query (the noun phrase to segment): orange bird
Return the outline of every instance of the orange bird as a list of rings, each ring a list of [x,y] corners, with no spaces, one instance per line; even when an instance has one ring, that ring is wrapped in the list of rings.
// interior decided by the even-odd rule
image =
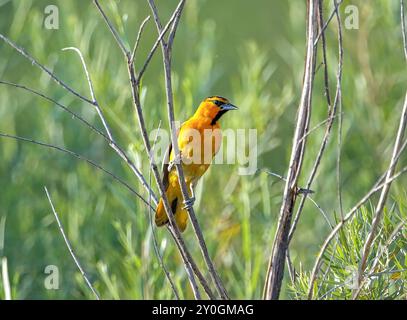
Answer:
[[[186,184],[189,190],[190,202],[182,202],[183,198],[178,179],[178,175],[174,163],[174,154],[171,143],[168,148],[163,163],[163,183],[169,203],[177,224],[182,233],[185,230],[188,219],[188,207],[192,206],[195,200],[194,189],[199,179],[208,169],[213,158],[219,150],[222,136],[220,128],[219,120],[228,110],[236,110],[237,108],[226,99],[219,96],[213,96],[207,98],[201,103],[193,116],[188,120],[182,124],[178,132],[178,136],[177,140],[180,152],[180,156]],[[162,226],[168,223],[168,218],[161,198],[156,209],[155,220],[156,226]]]

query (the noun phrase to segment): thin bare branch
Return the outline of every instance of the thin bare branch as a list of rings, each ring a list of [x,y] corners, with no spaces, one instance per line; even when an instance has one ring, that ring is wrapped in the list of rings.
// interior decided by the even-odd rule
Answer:
[[[85,61],[81,52],[78,48],[74,47],[66,47],[68,48],[63,48],[62,51],[71,50],[75,51],[79,56],[84,70],[89,87],[90,92],[93,103],[95,108],[108,136],[111,141],[114,141],[111,131],[109,127],[101,109],[96,99],[96,98],[92,82],[86,65]]]
[[[292,262],[291,257],[289,250],[287,250],[286,258],[288,270],[291,282],[294,287],[296,280],[296,272]]]
[[[90,93],[91,94],[92,102],[95,103],[96,101],[95,95],[92,82],[86,65],[85,61],[81,52],[78,48],[74,47],[67,47],[60,50],[64,51],[71,50],[77,53],[79,56],[84,70],[88,84]]]
[[[294,134],[291,155],[284,192],[283,200],[280,211],[278,224],[273,243],[264,287],[263,296],[264,299],[278,299],[280,293],[284,272],[285,259],[288,246],[288,238],[293,210],[295,205],[297,194],[297,182],[301,169],[305,150],[306,138],[300,144],[298,142],[308,130],[311,111],[313,81],[315,68],[315,54],[316,50],[314,44],[316,35],[317,17],[317,10],[318,4],[317,0],[307,0],[307,45],[305,69],[304,73],[303,88],[301,96],[301,100],[298,108],[297,121]]]
[[[318,6],[319,26],[320,31],[321,29],[322,47],[322,59],[323,57],[322,63],[324,67],[324,80],[325,94],[327,101],[328,109],[331,109],[331,99],[329,86],[328,67],[327,63],[326,44],[326,40],[325,33],[322,29],[324,24],[323,11],[323,7],[322,0],[319,0]],[[336,6],[334,12],[338,12]],[[331,114],[333,112],[328,111],[328,114]]]
[[[157,200],[155,194],[153,194],[150,186],[146,182],[144,177],[141,173],[135,166],[121,147],[119,147],[114,138],[110,128],[106,120],[103,112],[96,98],[91,79],[87,69],[87,67],[83,57],[79,49],[73,47],[62,49],[64,50],[69,49],[73,50],[79,54],[85,73],[89,86],[90,91],[94,104],[94,106],[99,117],[108,136],[108,141],[109,145],[129,166],[139,179],[148,192],[148,193],[152,195],[154,203],[157,204]]]
[[[99,295],[89,280],[79,261],[74,253],[71,245],[69,241],[69,240],[65,234],[62,224],[55,209],[53,204],[49,193],[47,189],[44,185],[44,189],[50,205],[58,225],[58,227],[62,235],[66,245],[76,265],[85,281],[87,285],[95,296],[97,300],[101,300],[100,299]]]
[[[336,173],[337,191],[337,195],[340,213],[342,220],[344,216],[343,207],[342,195],[341,174],[341,155],[342,141],[343,119],[341,91],[340,93],[340,98],[338,104],[338,116],[339,114],[338,123],[337,149]],[[334,0],[335,10],[338,26],[339,29],[340,27],[341,22],[338,9],[339,4]],[[338,28],[338,38],[343,35],[339,34]]]
[[[86,161],[87,163],[100,170],[112,177],[115,180],[127,188],[131,192],[139,198],[145,205],[149,206],[148,201],[142,197],[139,193],[126,182],[113,173],[103,167],[92,160],[89,159],[70,150],[54,145],[38,141],[33,139],[4,133],[0,133],[0,137],[12,139],[27,142],[38,145],[44,147],[53,149],[67,154],[76,158],[80,160]]]
[[[163,30],[161,21],[159,17],[158,10],[156,6],[154,1],[147,0],[150,7],[152,11],[154,19],[154,21],[157,27],[158,31],[158,33],[161,33],[162,30],[162,28]],[[167,40],[163,39],[160,41],[165,45],[166,45],[166,41]],[[180,3],[182,2],[184,1],[180,1]],[[184,5],[183,3],[182,6]]]
[[[0,84],[1,84],[13,87],[26,91],[42,98],[54,104],[58,107],[62,109],[64,111],[70,114],[73,118],[78,120],[84,124],[91,129],[91,130],[100,135],[109,142],[110,142],[108,137],[100,130],[76,113],[72,111],[67,107],[54,99],[38,91],[23,85],[18,84],[10,82],[0,80]]]
[[[325,212],[317,202],[310,196],[304,195],[304,199],[306,196],[317,208],[319,210],[326,221],[330,228],[331,229],[333,229],[333,227],[326,213]]]
[[[65,89],[81,99],[82,100],[96,107],[100,118],[101,118],[102,122],[106,122],[97,103],[81,95],[67,85],[46,67],[41,64],[34,58],[25,51],[24,49],[19,47],[6,37],[0,33],[0,38],[27,59],[34,65],[38,67],[50,76],[54,81]],[[109,144],[116,152],[129,166],[138,179],[139,179],[143,186],[149,193],[151,188],[148,185],[144,177],[134,164],[121,148],[114,142]],[[55,101],[37,92],[36,94],[51,101]],[[157,198],[152,191],[152,195],[154,203],[157,204]],[[14,86],[24,89],[28,89],[28,88],[14,84]],[[30,89],[28,91],[34,92],[34,90]],[[1,82],[5,84],[5,82]]]
[[[156,163],[151,152],[151,148],[145,123],[141,103],[139,97],[138,87],[136,81],[133,65],[129,63],[128,66],[128,70],[131,86],[133,103],[136,110],[138,122],[145,147],[150,160],[150,164],[157,185],[158,185],[160,197],[163,199],[163,204],[170,222],[171,226],[175,226],[172,234],[182,256],[188,277],[196,299],[200,299],[200,294],[193,275],[191,266],[195,263],[188,258],[192,258],[187,249],[180,232],[175,222],[165,191]]]
[[[336,3],[336,7],[335,7],[328,18],[323,26],[320,30],[314,42],[314,46],[316,46],[318,43],[322,35],[323,34],[330,23],[332,19],[336,13],[336,8],[337,7],[342,4],[343,0],[340,0],[340,1]]]
[[[181,0],[179,3],[179,13],[175,13],[175,18],[168,43],[166,43],[164,39],[161,39],[161,44],[165,77],[165,82],[167,101],[168,118],[171,131],[171,138],[175,159],[180,158],[180,152],[177,139],[176,132],[174,111],[172,85],[171,74],[171,50],[175,33],[178,25],[180,16],[185,2],[185,0]],[[215,269],[211,259],[200,227],[194,211],[193,207],[189,205],[188,210],[189,216],[205,262],[208,268],[210,274],[215,284],[216,288],[222,299],[228,299],[227,293]],[[182,164],[179,162],[175,164],[184,202],[187,202],[190,198],[187,186],[186,185],[183,171]],[[159,35],[162,31],[162,26],[159,19],[157,9],[153,0],[147,0],[151,8],[156,24]]]
[[[0,84],[8,85],[31,93],[40,97],[46,100],[55,104],[55,105],[71,115],[74,118],[78,120],[105,139],[109,145],[125,162],[133,172],[147,191],[152,193],[152,198],[155,205],[157,205],[157,199],[156,195],[152,192],[151,188],[145,179],[143,175],[137,168],[133,162],[120,146],[116,142],[112,140],[107,136],[100,130],[91,124],[79,115],[60,103],[54,99],[47,96],[31,88],[21,85],[13,83],[0,80]]]
[[[179,21],[181,16],[181,10],[180,10],[176,12],[175,18],[173,23],[168,37],[168,41],[167,45],[170,55],[173,45],[173,44],[175,37],[176,32],[178,28]],[[186,2],[180,2],[181,6],[184,6],[184,3]]]
[[[102,16],[118,45],[121,50],[127,59],[131,58],[130,57],[130,51],[127,49],[120,36],[107,16],[100,5],[98,0],[94,0],[94,3]]]
[[[305,133],[305,135],[298,141],[301,142],[306,138],[312,133],[323,126],[325,124],[329,122],[334,120],[334,119],[340,115],[343,115],[343,113],[341,114],[337,114],[330,116],[324,120],[315,125],[315,126]]]
[[[181,247],[179,242],[175,241],[176,244],[178,249],[183,257],[184,261],[186,261],[193,262],[189,265],[193,271],[193,272],[198,279],[205,292],[210,299],[215,300],[216,298],[214,294],[209,286],[207,281],[198,267],[191,256],[190,256],[188,251],[186,255],[185,254],[185,250]],[[177,237],[176,233],[174,232],[174,228],[169,224],[168,226],[167,224],[167,229],[174,239]]]
[[[130,60],[130,55],[123,52],[127,60],[128,71],[130,80],[132,97],[137,116],[138,122],[145,147],[147,155],[149,156],[150,164],[157,185],[159,190],[160,196],[163,200],[164,207],[169,218],[170,224],[173,228],[171,234],[175,241],[182,257],[187,274],[189,280],[196,299],[200,299],[200,295],[198,287],[197,287],[193,273],[193,269],[197,267],[184,242],[181,235],[171,211],[160,176],[156,163],[152,158],[151,148],[145,123],[138,90],[138,83],[135,75],[133,63]],[[214,298],[204,278],[197,276],[209,297]],[[110,28],[112,25],[106,15],[104,15],[105,21]],[[154,50],[149,54],[149,59],[151,59]],[[99,5],[99,10],[101,10]]]
[[[183,260],[186,271],[193,291],[196,299],[201,299],[200,293],[195,281],[194,274],[196,275],[209,298],[214,299],[215,298],[205,278],[204,278],[188,250],[179,230],[169,205],[168,199],[166,195],[154,157],[154,153],[151,150],[148,139],[144,140],[149,158],[150,162],[150,166],[153,172],[157,184],[159,188],[160,195],[163,199],[164,207],[169,218],[170,224],[167,228],[169,231],[175,242]],[[141,105],[138,95],[137,88],[134,84],[134,82],[131,82],[134,102],[135,106],[140,113],[139,116],[139,124],[142,132],[146,131]],[[129,66],[129,73],[134,81],[134,69]]]
[[[94,106],[94,102],[80,94],[69,86],[64,82],[55,76],[53,72],[52,72],[46,67],[41,64],[34,58],[23,49],[18,46],[10,40],[7,37],[0,33],[0,39],[1,39],[10,46],[26,58],[34,65],[38,67],[49,75],[54,81],[65,89],[79,98],[84,101]]]
[[[166,33],[173,24],[178,15],[178,11],[179,13],[182,5],[183,7],[183,2],[180,2],[174,11],[172,15],[167,23],[160,33],[155,42],[146,59],[143,66],[138,74],[137,79],[137,83],[140,83],[142,77],[145,72],[147,67],[151,60],[155,52],[162,40],[163,40]]]
[[[133,64],[137,50],[138,48],[142,33],[146,24],[150,19],[150,16],[147,16],[143,21],[140,26],[133,50],[131,55],[130,60],[131,64]]]
[[[309,199],[320,212],[327,222],[331,229],[333,228],[333,227],[327,215],[320,205],[312,198],[312,197],[308,195],[314,192],[313,191],[308,189],[299,187],[298,189],[298,193],[304,196],[305,196],[306,194]],[[287,181],[287,179],[281,175],[273,172],[267,169],[258,169],[258,171],[261,171],[278,178],[279,179],[283,181]]]

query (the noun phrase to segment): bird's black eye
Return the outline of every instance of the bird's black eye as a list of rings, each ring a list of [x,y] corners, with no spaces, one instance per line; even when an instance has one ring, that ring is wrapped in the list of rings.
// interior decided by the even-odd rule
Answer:
[[[219,100],[212,100],[213,103],[220,107],[220,106],[224,104],[225,103]]]

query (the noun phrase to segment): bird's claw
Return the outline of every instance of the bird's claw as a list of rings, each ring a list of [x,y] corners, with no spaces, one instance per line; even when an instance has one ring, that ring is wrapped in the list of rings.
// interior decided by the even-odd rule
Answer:
[[[168,172],[170,172],[175,166],[175,165],[180,163],[181,161],[181,149],[180,152],[178,156],[175,156],[175,158],[173,160],[169,162],[168,167]]]
[[[185,200],[184,200],[183,204],[184,202],[184,207],[182,208],[187,210],[191,208],[192,208],[193,205],[195,201],[195,197],[190,197],[189,199]]]
[[[315,193],[316,192],[310,189],[301,188],[297,188],[297,194],[307,195]]]

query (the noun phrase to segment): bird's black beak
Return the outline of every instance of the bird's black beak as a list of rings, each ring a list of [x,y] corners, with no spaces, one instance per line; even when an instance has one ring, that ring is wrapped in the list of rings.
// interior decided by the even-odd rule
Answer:
[[[234,105],[230,103],[224,103],[226,104],[222,104],[220,107],[221,111],[226,111],[224,112],[231,110],[236,110],[239,108]]]

